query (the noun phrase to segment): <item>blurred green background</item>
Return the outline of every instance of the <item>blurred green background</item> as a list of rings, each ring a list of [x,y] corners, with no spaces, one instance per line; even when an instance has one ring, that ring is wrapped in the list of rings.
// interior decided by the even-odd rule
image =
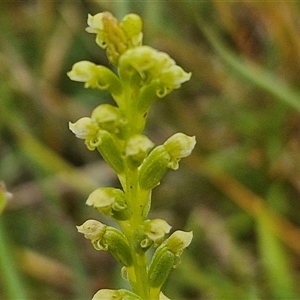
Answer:
[[[101,103],[113,102],[107,93],[85,89],[82,84],[70,81],[66,75],[76,61],[88,59],[98,64],[108,65],[105,54],[94,42],[94,36],[85,32],[87,15],[109,10],[120,19],[128,12],[140,13],[144,21],[144,43],[167,53],[184,69],[193,73],[191,80],[166,98],[156,102],[149,117],[147,133],[157,145],[178,130],[197,137],[197,146],[191,157],[182,160],[180,169],[176,172],[170,171],[153,193],[153,206],[151,217],[163,217],[176,229],[194,230],[194,240],[165,285],[164,293],[172,299],[226,300],[243,299],[300,299],[300,44],[300,3],[287,1],[276,2],[248,1],[225,2],[221,1],[17,1],[0,1],[0,178],[13,195],[0,217],[0,299],[90,299],[99,288],[118,288],[127,284],[119,277],[120,266],[106,253],[98,252],[74,228],[90,217],[109,222],[84,204],[90,192],[98,186],[114,186],[118,184],[114,175],[96,152],[89,152],[84,146],[68,129],[68,122],[90,114],[93,108]]]

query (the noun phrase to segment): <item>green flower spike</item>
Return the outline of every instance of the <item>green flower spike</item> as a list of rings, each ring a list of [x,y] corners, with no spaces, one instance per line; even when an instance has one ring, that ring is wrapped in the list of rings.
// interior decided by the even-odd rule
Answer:
[[[161,145],[156,146],[147,136],[143,134],[150,106],[158,99],[164,97],[190,79],[191,73],[186,72],[167,54],[148,46],[142,45],[142,20],[137,14],[128,14],[119,22],[109,11],[93,15],[88,16],[86,32],[96,34],[96,43],[105,50],[109,62],[115,66],[115,72],[106,67],[84,60],[74,64],[68,75],[71,80],[84,83],[84,87],[108,91],[116,103],[116,107],[110,104],[101,104],[93,110],[90,117],[84,117],[73,123],[69,123],[69,128],[78,138],[83,139],[89,150],[97,149],[106,163],[114,170],[123,189],[108,187],[98,188],[89,195],[86,204],[116,221],[120,229],[105,225],[95,220],[88,220],[76,229],[90,240],[96,250],[109,252],[122,266],[121,276],[130,283],[132,291],[103,289],[97,292],[91,300],[170,300],[160,290],[173,268],[179,263],[181,253],[191,242],[192,232],[177,231],[166,239],[172,227],[163,219],[148,219],[152,190],[159,184],[168,169],[177,169],[180,159],[190,155],[196,143],[195,138],[181,133],[174,134]],[[147,252],[150,247],[156,247],[153,256],[151,251]]]

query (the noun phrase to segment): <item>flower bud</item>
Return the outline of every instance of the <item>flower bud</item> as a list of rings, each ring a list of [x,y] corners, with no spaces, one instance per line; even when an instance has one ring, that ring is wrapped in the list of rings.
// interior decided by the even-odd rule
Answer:
[[[170,161],[169,168],[176,170],[177,168],[178,170],[178,163],[180,159],[190,155],[195,146],[196,142],[195,137],[191,137],[186,135],[182,133],[176,133],[167,140],[164,144],[164,146],[166,150],[172,158],[171,163]]]
[[[140,167],[139,174],[139,183],[141,188],[146,190],[150,190],[157,186],[165,173],[166,173],[169,164],[171,160],[171,157],[164,147],[164,146],[160,145],[153,149],[143,162]]]
[[[142,300],[142,298],[135,294],[127,290],[123,289],[117,290],[105,289],[101,289],[93,296],[92,300]]]
[[[105,130],[100,130],[98,133],[98,139],[102,141],[101,142],[98,146],[97,148],[101,155],[108,165],[110,165],[117,174],[122,174],[124,171],[124,163],[123,158],[120,147],[116,140],[110,133]]]
[[[127,14],[122,20],[120,24],[120,25],[123,29],[131,43],[131,47],[134,47],[141,46],[143,34],[142,33],[142,22],[141,18],[137,14],[131,13],[132,14]]]
[[[133,48],[128,50],[120,57],[119,62],[119,70],[120,76],[123,80],[128,81],[134,81],[137,86],[141,85],[144,81],[150,83],[153,78],[146,75],[150,75],[149,71],[154,67],[155,61],[155,55],[157,51],[152,48],[148,46],[139,46],[141,47]]]
[[[113,188],[98,188],[90,194],[86,202],[87,205],[92,206],[97,210],[103,213],[104,215],[112,217],[118,220],[124,220],[129,219],[130,213],[127,207],[125,195],[123,191],[119,189]]]
[[[137,134],[138,135],[131,136],[128,140],[125,147],[125,155],[127,158],[130,166],[134,167],[138,167],[142,162],[145,158],[149,152],[154,146],[154,143],[147,137],[145,135]]]
[[[106,48],[107,56],[111,63],[117,66],[119,56],[128,48],[128,38],[125,32],[118,22],[118,21],[111,13],[107,12],[97,14],[94,16],[89,15],[87,22],[89,26],[86,30],[90,33],[96,33],[96,43],[102,48]]]

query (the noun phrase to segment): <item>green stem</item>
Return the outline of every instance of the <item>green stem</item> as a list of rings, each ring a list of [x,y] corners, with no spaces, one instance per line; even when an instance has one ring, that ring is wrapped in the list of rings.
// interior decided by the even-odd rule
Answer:
[[[143,211],[143,207],[141,203],[138,182],[138,169],[132,170],[129,169],[127,173],[127,198],[131,208],[132,212],[132,217],[130,221],[131,225],[131,234],[133,234],[144,221]],[[147,262],[146,255],[137,253],[134,251],[133,242],[132,245],[132,251],[134,264],[135,274],[135,292],[143,299],[149,299],[148,275],[147,274]]]

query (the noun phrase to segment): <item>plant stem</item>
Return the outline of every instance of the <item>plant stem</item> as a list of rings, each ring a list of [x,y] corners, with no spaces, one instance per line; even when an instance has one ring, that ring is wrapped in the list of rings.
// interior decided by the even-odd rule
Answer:
[[[127,237],[130,242],[132,252],[134,268],[134,273],[129,271],[129,279],[133,287],[134,292],[139,295],[143,299],[150,299],[149,290],[147,268],[147,261],[145,253],[136,253],[134,248],[133,239],[133,234],[144,221],[143,210],[143,206],[141,203],[141,196],[139,191],[138,178],[138,168],[132,169],[128,168],[126,174],[126,182],[125,191],[127,196],[127,200],[132,212],[132,216],[130,220],[130,227],[125,229],[124,233]]]

